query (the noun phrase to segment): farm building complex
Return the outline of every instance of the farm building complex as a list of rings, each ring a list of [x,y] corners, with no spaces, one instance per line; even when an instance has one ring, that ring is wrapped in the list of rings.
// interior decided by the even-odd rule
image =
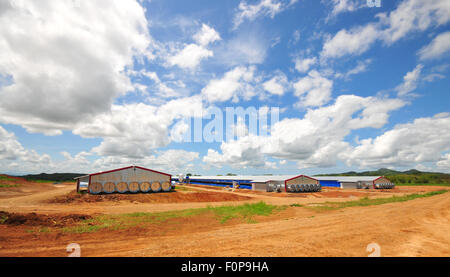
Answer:
[[[263,176],[197,176],[187,177],[185,181],[191,184],[200,184],[218,186],[234,186],[238,185],[241,188],[262,191],[274,191],[276,190],[289,192],[312,191],[319,191],[320,189],[319,180],[303,175],[265,175]],[[179,180],[175,177],[174,180]],[[296,189],[298,184],[298,190]]]
[[[275,191],[292,193],[297,192],[316,192],[321,191],[322,187],[330,187],[355,189],[372,188],[377,189],[381,188],[386,189],[394,187],[394,184],[387,178],[383,176],[327,176],[311,177],[304,175],[274,175],[252,176],[189,176],[185,178],[182,176],[172,178],[172,175],[138,166],[131,166],[77,177],[77,190],[86,189],[92,194],[108,193],[129,193],[170,191],[173,187],[172,180],[181,183],[225,187],[229,187],[271,192]]]
[[[383,176],[319,176],[321,177],[316,177],[320,182],[322,186],[332,187],[347,188],[351,188],[355,189],[362,188],[393,188],[394,184],[387,178]]]
[[[231,186],[235,187],[237,185],[241,188],[262,191],[274,191],[299,192],[318,191],[322,187],[352,188],[356,189],[367,188],[393,188],[394,184],[387,178],[383,176],[341,176],[311,177],[304,175],[266,175],[262,176],[194,176],[186,177],[185,182],[192,184],[199,184],[217,186]],[[180,181],[176,176],[173,180]]]

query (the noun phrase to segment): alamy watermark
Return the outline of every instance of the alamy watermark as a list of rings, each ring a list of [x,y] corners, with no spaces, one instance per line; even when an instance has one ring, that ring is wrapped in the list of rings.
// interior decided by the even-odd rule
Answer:
[[[381,0],[367,0],[367,6],[370,7],[381,7]]]
[[[369,253],[368,257],[381,257],[381,247],[376,243],[371,243],[367,245],[366,250]]]
[[[67,245],[66,250],[67,253],[69,253],[68,257],[81,257],[81,248],[79,244],[75,243],[70,243],[72,244]]]
[[[199,111],[195,111],[192,115],[183,117],[176,122],[171,130],[171,139],[175,142],[205,142],[210,143],[217,142],[230,141],[245,136],[253,135],[263,137],[271,135],[273,127],[279,120],[280,111],[279,107],[243,107],[238,106],[221,108],[212,106],[207,109]]]

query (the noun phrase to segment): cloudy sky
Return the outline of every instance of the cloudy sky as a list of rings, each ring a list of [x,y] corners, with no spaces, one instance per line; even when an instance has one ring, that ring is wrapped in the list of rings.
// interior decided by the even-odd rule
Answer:
[[[0,172],[15,174],[47,172],[92,172],[135,164],[171,173],[223,174],[230,172],[244,174],[278,173],[283,174],[311,174],[352,170],[368,170],[382,167],[450,172],[450,0],[426,0],[381,1],[381,7],[369,7],[366,0],[237,0],[231,1],[185,0],[47,0],[0,0]],[[236,118],[236,136],[231,140],[191,142],[179,139],[190,133],[192,122],[199,119],[204,124],[210,122],[204,111],[214,108],[239,107],[254,107],[261,112],[279,107],[279,121],[274,123],[268,136],[248,131],[249,120]]]

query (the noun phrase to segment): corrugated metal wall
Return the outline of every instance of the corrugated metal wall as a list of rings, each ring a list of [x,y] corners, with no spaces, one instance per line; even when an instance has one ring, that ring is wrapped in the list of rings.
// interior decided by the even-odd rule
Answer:
[[[357,184],[359,183],[355,182],[341,182],[342,188],[351,189],[355,189],[357,188]]]
[[[252,190],[259,191],[267,191],[267,183],[253,183],[252,186]]]
[[[386,178],[384,177],[382,177],[374,181],[374,184],[392,184],[392,182]]]
[[[287,181],[286,180],[286,185],[301,184],[319,184],[319,181],[311,178],[309,178],[305,176],[301,176]]]

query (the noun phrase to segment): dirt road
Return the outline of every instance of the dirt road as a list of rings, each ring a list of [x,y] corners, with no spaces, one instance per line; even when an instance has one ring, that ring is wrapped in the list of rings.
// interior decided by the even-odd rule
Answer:
[[[0,228],[0,256],[66,256],[65,247],[70,243],[80,243],[83,256],[308,256],[367,256],[366,246],[373,242],[380,246],[381,256],[450,256],[450,194],[446,193],[440,195],[403,202],[373,206],[348,208],[332,211],[318,212],[300,207],[289,207],[283,216],[272,216],[256,224],[238,223],[221,225],[213,218],[201,217],[145,229],[133,229],[118,231],[108,231],[80,234],[27,234],[19,228],[15,234],[7,233],[9,226]],[[95,209],[110,212],[130,212],[129,208],[135,207],[136,210],[156,210],[158,205],[153,204],[137,205],[123,203],[111,207],[96,205]],[[304,201],[332,201],[326,198],[307,198],[273,197],[276,203],[285,203]],[[163,209],[171,209],[175,207],[192,207],[206,205],[206,203],[161,204]],[[262,198],[256,196],[249,201],[257,201]]]

